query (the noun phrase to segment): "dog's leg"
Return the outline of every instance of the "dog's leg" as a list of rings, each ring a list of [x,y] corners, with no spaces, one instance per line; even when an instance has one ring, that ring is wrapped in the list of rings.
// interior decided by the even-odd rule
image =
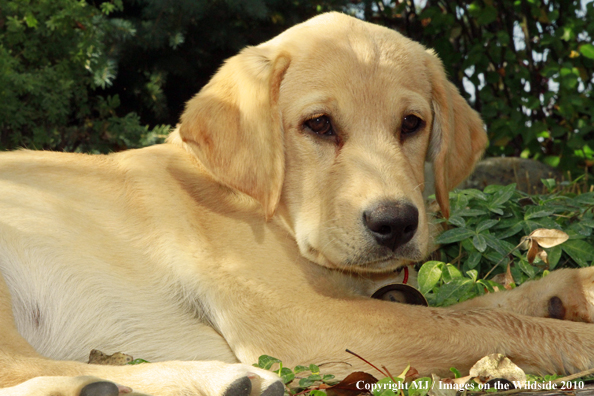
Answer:
[[[531,316],[555,318],[590,323],[594,322],[594,267],[576,269],[563,269],[554,271],[540,280],[527,282],[520,286],[511,290],[491,293],[454,305],[451,309],[494,308],[499,308],[509,311]]]
[[[41,356],[21,337],[15,326],[8,289],[1,275],[0,277],[0,389],[0,396],[42,396],[59,394],[66,396],[117,396],[120,390],[126,390],[127,386],[137,392],[131,395],[149,394],[157,396],[199,395],[208,396],[282,396],[285,388],[274,373],[243,364],[230,364],[212,361],[198,362],[167,362],[121,366],[104,366],[65,361],[54,361]]]
[[[466,372],[476,361],[489,354],[501,352],[529,373],[553,373],[576,372],[594,367],[594,327],[588,324],[525,316],[497,309],[454,310],[446,308],[428,308],[363,298],[339,298],[325,297],[310,290],[294,289],[289,285],[278,295],[268,289],[263,293],[251,295],[245,298],[250,303],[228,307],[227,318],[244,317],[243,323],[221,323],[220,330],[241,362],[255,361],[259,354],[265,353],[280,358],[287,367],[299,364],[331,362],[345,362],[340,371],[332,368],[334,374],[342,375],[352,371],[370,369],[365,363],[344,352],[348,348],[378,365],[386,365],[391,372],[399,372],[409,363],[422,374],[449,374],[447,368],[454,367]],[[262,306],[268,307],[266,312],[275,312],[276,319],[262,318]],[[278,323],[275,329],[263,327],[261,323]]]

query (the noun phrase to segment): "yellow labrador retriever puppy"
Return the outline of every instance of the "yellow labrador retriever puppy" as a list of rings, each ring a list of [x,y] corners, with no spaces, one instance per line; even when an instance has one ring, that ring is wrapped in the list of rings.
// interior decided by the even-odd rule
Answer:
[[[281,396],[284,390],[276,375],[250,366],[262,353],[278,357],[288,366],[314,362],[345,362],[332,370],[339,373],[368,368],[344,351],[349,348],[397,373],[410,363],[422,373],[441,373],[451,366],[464,370],[488,353],[501,352],[531,372],[570,372],[594,366],[594,326],[534,316],[547,316],[592,321],[592,271],[559,271],[538,282],[449,309],[426,308],[370,299],[371,292],[394,280],[394,270],[408,262],[423,259],[431,244],[428,217],[423,198],[425,161],[433,163],[436,195],[443,214],[448,214],[448,191],[467,176],[488,142],[481,120],[446,78],[441,63],[432,52],[394,32],[338,13],[320,15],[257,47],[248,48],[229,60],[188,105],[179,126],[165,144],[103,156],[24,151],[0,155],[0,388],[0,395],[113,395],[130,390],[160,396],[174,395]],[[110,353],[121,351],[155,363],[133,366],[103,366],[84,363],[93,348]]]

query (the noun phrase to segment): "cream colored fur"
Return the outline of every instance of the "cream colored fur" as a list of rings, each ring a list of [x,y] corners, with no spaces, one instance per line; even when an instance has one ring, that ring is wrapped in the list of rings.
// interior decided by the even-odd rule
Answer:
[[[546,305],[552,296],[559,297],[573,318],[592,322],[592,270],[564,271],[506,293],[491,295],[451,309],[424,308],[369,299],[375,289],[397,280],[396,268],[424,257],[432,246],[429,217],[423,200],[425,160],[432,161],[437,199],[444,214],[448,214],[448,192],[469,174],[488,142],[480,119],[448,81],[436,55],[391,30],[335,13],[319,16],[228,60],[205,88],[189,102],[180,124],[165,144],[103,156],[24,151],[0,155],[0,388],[0,395],[78,395],[83,386],[99,377],[153,395],[220,395],[236,378],[249,377],[254,396],[273,386],[277,377],[251,366],[262,353],[281,358],[285,366],[340,361],[328,370],[341,374],[369,367],[345,352],[346,347],[397,373],[409,363],[423,373],[445,373],[451,365],[466,371],[477,359],[494,352],[504,353],[531,372],[570,372],[594,366],[594,328],[586,324],[528,316],[547,316]],[[411,241],[392,251],[380,248],[363,225],[362,212],[381,199],[405,200],[418,208],[419,226]],[[83,364],[91,349],[125,353],[157,363],[136,366],[112,367]],[[307,120],[322,115],[330,117],[339,138],[324,139],[303,126]],[[413,113],[424,125],[411,137],[400,136],[402,118]]]

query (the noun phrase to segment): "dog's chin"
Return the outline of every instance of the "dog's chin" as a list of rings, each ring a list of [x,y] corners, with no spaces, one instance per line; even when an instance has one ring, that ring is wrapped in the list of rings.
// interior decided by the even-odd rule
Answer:
[[[340,271],[358,273],[387,273],[421,260],[425,257],[416,249],[409,249],[406,255],[401,255],[391,252],[381,255],[375,254],[361,255],[350,257],[346,257],[342,260],[330,259],[320,251],[311,248],[303,254],[307,259],[321,266]]]

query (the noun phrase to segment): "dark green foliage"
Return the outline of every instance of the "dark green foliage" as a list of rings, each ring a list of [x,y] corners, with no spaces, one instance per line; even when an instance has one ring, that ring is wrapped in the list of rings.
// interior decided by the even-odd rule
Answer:
[[[0,0],[0,147],[7,149],[21,146],[82,151],[116,150],[154,142],[165,129],[159,128],[152,133],[143,125],[176,124],[186,101],[206,83],[224,60],[246,46],[266,41],[289,27],[321,12],[339,10],[398,30],[438,51],[451,78],[484,117],[491,142],[488,154],[535,158],[574,172],[594,165],[594,149],[588,142],[594,137],[592,87],[594,68],[594,2],[583,6],[579,0],[524,0],[428,1],[276,0],[127,0],[94,1],[60,0]]]
[[[135,31],[128,22],[117,19],[108,19],[107,14],[122,7],[121,2],[105,3],[100,10],[83,2],[68,0],[19,0],[9,1],[1,0],[0,5],[1,14],[0,25],[0,148],[29,147],[27,148],[105,152],[116,149],[146,145],[156,139],[155,134],[165,132],[164,128],[156,128],[151,134],[147,127],[141,126],[138,116],[132,113],[120,117],[115,113],[120,103],[118,95],[108,96],[97,95],[96,88],[111,84],[116,72],[116,62],[109,52],[109,43],[117,39],[131,37]]]

